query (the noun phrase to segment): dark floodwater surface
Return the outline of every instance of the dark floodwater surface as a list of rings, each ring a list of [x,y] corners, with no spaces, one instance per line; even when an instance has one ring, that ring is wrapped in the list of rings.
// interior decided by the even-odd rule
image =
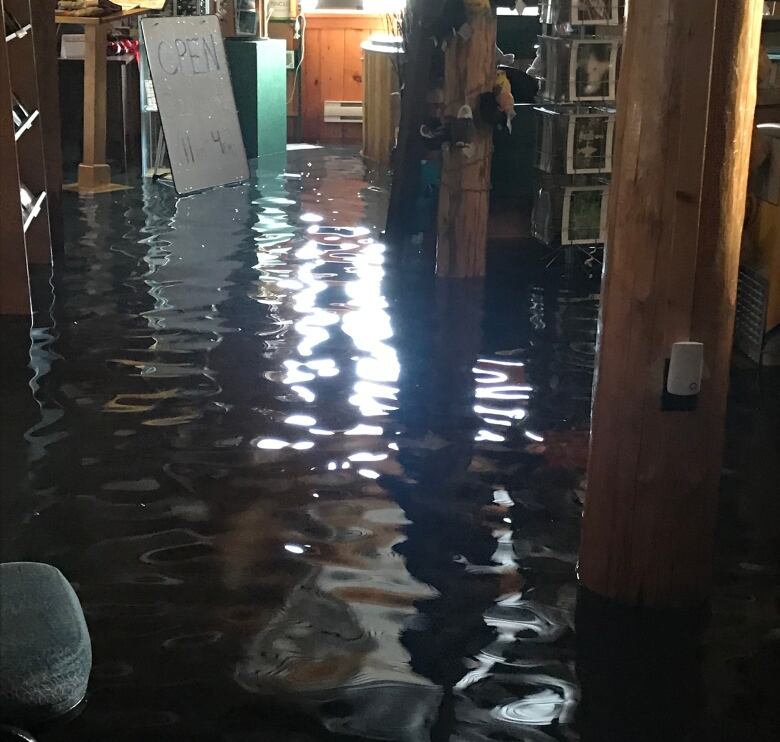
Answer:
[[[475,742],[579,740],[581,699],[574,634],[575,571],[598,296],[589,281],[554,281],[538,257],[522,272],[510,256],[508,276],[481,286],[438,285],[398,267],[378,234],[386,204],[386,189],[369,181],[353,153],[334,150],[289,153],[286,169],[264,166],[253,183],[178,199],[164,186],[150,184],[95,199],[66,196],[68,245],[57,267],[52,309],[37,318],[32,362],[35,408],[16,400],[26,429],[16,448],[27,472],[6,502],[4,557],[54,562],[74,582],[85,609],[95,649],[90,701],[80,716],[42,739],[83,741],[196,740],[307,742],[342,739]],[[588,665],[582,679],[602,676],[593,697],[629,718],[618,687],[626,679],[644,699],[647,687],[698,687],[696,669],[674,659],[648,681],[639,664],[610,686],[611,670]],[[697,692],[672,698],[675,710],[646,703],[647,718],[695,716]],[[742,687],[730,677],[722,694],[733,704]],[[755,564],[751,579],[764,579]]]

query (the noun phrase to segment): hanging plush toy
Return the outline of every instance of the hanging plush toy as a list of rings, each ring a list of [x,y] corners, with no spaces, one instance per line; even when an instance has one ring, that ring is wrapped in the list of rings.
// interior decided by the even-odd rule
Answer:
[[[515,100],[513,95],[510,81],[505,71],[498,69],[494,91],[495,98],[499,109],[506,117],[506,124],[510,134],[512,130],[512,122],[516,115],[515,108]]]
[[[478,14],[491,11],[491,0],[463,0],[466,10],[470,16],[478,15]]]
[[[528,2],[525,0],[496,0],[496,5],[499,7],[514,9],[518,15],[522,15],[525,9],[530,6],[538,6],[538,0],[532,2]]]
[[[456,118],[451,125],[451,140],[455,147],[464,150],[464,154],[468,157],[471,155],[472,147],[472,142],[474,138],[475,129],[474,116],[471,107],[467,105],[463,105],[459,110]]]

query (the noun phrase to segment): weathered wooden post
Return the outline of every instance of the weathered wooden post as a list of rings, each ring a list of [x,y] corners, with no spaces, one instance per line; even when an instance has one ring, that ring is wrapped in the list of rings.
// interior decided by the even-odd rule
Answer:
[[[630,605],[685,606],[705,598],[709,587],[740,249],[754,109],[762,6],[761,0],[656,0],[630,3],[618,101],[618,118],[598,366],[593,413],[591,455],[580,561],[581,583],[591,591]],[[705,371],[696,411],[667,413],[660,408],[665,366],[673,343],[690,340],[704,343]]]
[[[414,207],[419,189],[420,161],[424,152],[423,141],[419,132],[426,118],[427,98],[431,84],[431,74],[434,51],[433,27],[443,11],[445,0],[410,0],[407,10],[406,23],[409,29],[409,37],[406,41],[406,53],[405,77],[402,98],[401,118],[394,160],[394,173],[387,218],[386,237],[391,242],[402,243],[410,234],[410,224],[415,220]]]
[[[465,104],[471,108],[476,123],[468,148],[459,148],[453,143],[443,148],[438,224],[437,275],[441,277],[460,278],[484,276],[485,272],[493,132],[492,126],[479,122],[479,99],[481,94],[492,91],[496,82],[496,12],[489,0],[473,0],[467,4],[469,32],[467,39],[459,34],[449,40],[445,55],[445,116],[454,121]]]

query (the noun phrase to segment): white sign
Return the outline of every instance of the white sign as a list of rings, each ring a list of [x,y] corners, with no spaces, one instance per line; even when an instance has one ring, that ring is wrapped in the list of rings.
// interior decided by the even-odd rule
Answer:
[[[248,179],[249,171],[219,24],[214,15],[168,18],[145,18],[141,23],[146,52],[168,150],[175,187],[178,193],[186,194],[217,186],[241,182]]]

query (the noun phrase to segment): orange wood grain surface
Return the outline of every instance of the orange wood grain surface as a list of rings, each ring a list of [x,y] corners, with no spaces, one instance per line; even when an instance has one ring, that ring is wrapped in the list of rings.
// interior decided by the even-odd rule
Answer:
[[[358,124],[324,123],[324,102],[328,100],[363,100],[362,56],[361,43],[376,33],[385,31],[385,16],[357,12],[352,13],[312,13],[307,16],[305,45],[306,53],[302,71],[303,93],[303,139],[308,142],[337,143],[359,143],[362,139],[362,127]]]

